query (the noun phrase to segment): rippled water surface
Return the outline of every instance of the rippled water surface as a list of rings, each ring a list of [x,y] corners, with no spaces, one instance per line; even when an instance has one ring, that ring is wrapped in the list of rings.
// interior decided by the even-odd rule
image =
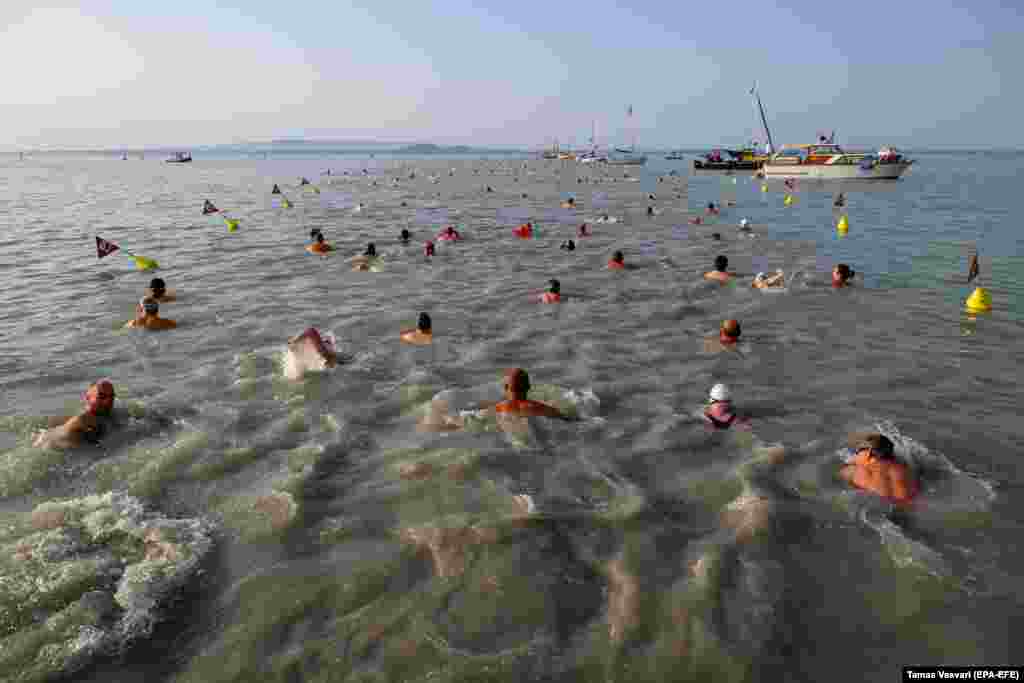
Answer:
[[[1024,612],[1021,482],[1022,244],[1015,201],[1024,155],[925,153],[901,182],[846,186],[849,231],[837,231],[832,186],[801,184],[786,207],[782,188],[744,176],[696,175],[661,160],[638,172],[518,159],[202,158],[190,165],[63,156],[0,160],[0,522],[0,658],[11,680],[42,680],[59,670],[89,681],[449,681],[891,680],[905,664],[1022,663],[1013,644]],[[900,511],[847,489],[836,476],[849,431],[872,428],[887,432],[922,477],[923,494]],[[458,410],[499,391],[502,369],[527,368],[535,397],[558,405],[572,420],[533,418],[511,430],[478,416],[461,433],[424,433],[415,428],[437,393],[453,388]],[[31,436],[50,416],[72,414],[86,385],[109,376],[119,392],[114,424],[99,445],[63,452],[35,450]],[[344,363],[292,383],[280,373],[285,340],[312,325],[336,335]],[[136,271],[125,251],[155,259],[178,300],[160,309],[180,326],[162,334],[121,329],[154,273]],[[714,383],[728,383],[751,429],[712,433],[696,415]],[[976,244],[995,310],[979,317],[963,313],[968,246]],[[141,594],[148,620],[127,637],[124,583],[138,565],[167,584]],[[741,320],[744,340],[737,352],[714,353],[704,342],[729,317]],[[432,315],[436,342],[425,348],[404,347],[397,337],[423,310]],[[743,277],[726,288],[700,279],[720,252]],[[425,260],[421,244],[449,223],[467,237]],[[762,292],[747,286],[754,272],[777,269],[788,276],[784,291]],[[354,272],[347,261],[373,240],[382,259],[377,272]],[[859,272],[857,287],[833,291],[827,273],[841,260]],[[303,250],[314,226],[339,250],[323,259]],[[200,210],[206,198],[241,221],[236,232]],[[125,651],[81,645],[97,633],[124,635]],[[584,219],[594,228],[573,253],[558,248]],[[535,303],[551,277],[562,281],[561,305]],[[123,251],[97,261],[94,235],[115,241]],[[539,229],[535,240],[517,240],[511,229],[531,217]],[[690,224],[710,200],[725,206],[721,216]],[[619,273],[603,267],[616,248],[633,268]],[[739,219],[749,218],[756,237],[739,234]],[[570,192],[582,208],[556,210]],[[414,233],[410,247],[396,239],[403,226]],[[34,572],[52,583],[24,589]],[[279,182],[292,209],[269,193]]]

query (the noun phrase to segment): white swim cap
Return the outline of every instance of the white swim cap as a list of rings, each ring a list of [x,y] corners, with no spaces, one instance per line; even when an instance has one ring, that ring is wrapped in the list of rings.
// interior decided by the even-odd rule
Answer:
[[[747,227],[749,223],[748,219],[744,218],[740,221],[740,226],[743,227]]]
[[[731,397],[731,393],[726,385],[720,383],[713,386],[710,392],[710,398],[714,401],[728,401]]]
[[[755,279],[760,280],[765,279],[766,275],[764,272],[760,272],[756,275]]]

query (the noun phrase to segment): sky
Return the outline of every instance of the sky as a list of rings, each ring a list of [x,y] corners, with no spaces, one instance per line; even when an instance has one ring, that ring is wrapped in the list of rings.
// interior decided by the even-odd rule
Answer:
[[[5,84],[0,90],[0,149],[195,146],[288,138],[407,141],[537,148],[558,141],[583,146],[596,127],[598,143],[653,148],[709,146],[764,138],[749,91],[756,80],[776,143],[810,141],[818,132],[836,130],[838,140],[848,144],[932,147],[1024,147],[1024,97],[1017,65],[1024,64],[1024,12],[1007,0],[940,2],[862,0],[858,2],[667,2],[455,0],[416,3],[381,0],[234,1],[4,0],[0,4],[0,63],[5,64]]]

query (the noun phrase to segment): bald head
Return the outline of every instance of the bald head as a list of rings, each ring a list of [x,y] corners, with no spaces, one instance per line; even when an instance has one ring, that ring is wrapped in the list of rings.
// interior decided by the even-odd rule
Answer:
[[[108,380],[101,380],[90,385],[84,394],[83,398],[89,410],[96,414],[109,414],[113,407],[115,396],[115,390],[113,384]]]
[[[526,371],[520,368],[506,370],[504,377],[504,386],[506,393],[519,400],[525,400],[527,394],[530,388],[530,384],[528,375]]]

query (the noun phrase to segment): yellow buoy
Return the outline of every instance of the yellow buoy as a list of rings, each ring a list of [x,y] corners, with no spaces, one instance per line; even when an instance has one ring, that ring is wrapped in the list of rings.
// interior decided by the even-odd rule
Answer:
[[[792,204],[794,200],[792,195],[787,194],[784,199],[784,205],[788,206]]]
[[[992,305],[992,301],[990,293],[984,287],[976,287],[970,296],[966,299],[966,309],[970,312],[987,312],[991,311]]]
[[[844,213],[840,218],[837,225],[837,229],[841,231],[846,231],[849,227],[848,217]]]
[[[286,199],[282,201],[282,207],[288,209],[292,208],[292,206],[291,202]]]
[[[229,232],[236,232],[239,226],[240,222],[238,219],[230,219],[225,217],[224,220]]]

